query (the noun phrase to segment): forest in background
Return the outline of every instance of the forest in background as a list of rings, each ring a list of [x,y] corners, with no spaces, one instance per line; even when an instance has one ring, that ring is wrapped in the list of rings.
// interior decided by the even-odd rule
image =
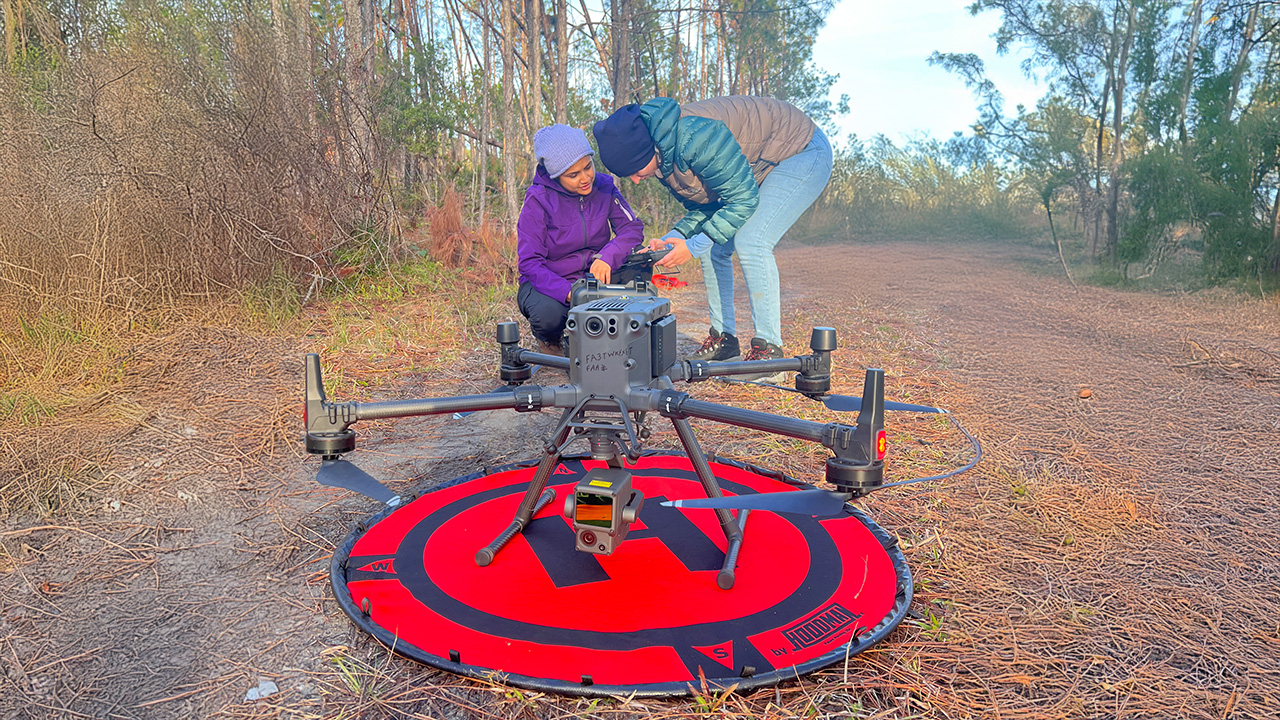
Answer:
[[[275,286],[304,302],[348,275],[424,254],[449,265],[485,268],[484,278],[512,277],[511,222],[534,165],[530,150],[532,131],[552,121],[585,127],[622,104],[664,95],[684,102],[724,94],[762,94],[789,100],[832,129],[851,101],[829,97],[834,77],[812,63],[811,45],[835,2],[774,0],[385,0],[340,0],[188,3],[171,0],[2,0],[5,63],[0,73],[0,294],[18,311],[135,314],[157,306]],[[935,54],[929,61],[952,71],[976,92],[977,116],[973,135],[895,143],[884,137],[841,139],[831,186],[795,231],[811,237],[903,236],[1057,241],[1122,278],[1140,278],[1185,255],[1199,259],[1206,278],[1273,284],[1280,269],[1280,82],[1280,2],[1193,0],[977,0],[970,9],[1000,14],[999,46],[1031,48],[1026,69],[1048,82],[1038,106],[1007,109],[977,55]],[[645,220],[660,226],[679,212],[661,186],[626,187]]]

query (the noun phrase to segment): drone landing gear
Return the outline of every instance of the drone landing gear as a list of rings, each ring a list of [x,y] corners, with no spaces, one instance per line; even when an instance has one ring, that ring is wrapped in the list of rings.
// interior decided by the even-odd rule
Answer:
[[[518,534],[522,533],[537,514],[556,498],[554,490],[547,489],[546,485],[556,466],[560,463],[565,442],[574,428],[585,428],[590,426],[570,421],[578,413],[570,410],[562,421],[560,430],[545,447],[543,456],[510,525],[489,544],[476,553],[475,561],[478,566],[485,567],[491,564],[498,553]],[[726,538],[727,544],[724,562],[716,577],[717,586],[726,591],[734,587],[737,561],[742,546],[749,510],[740,510],[736,519],[729,509],[716,509],[715,513]],[[674,416],[672,423],[683,447],[693,466],[703,490],[708,498],[724,498],[719,483],[686,418]],[[624,468],[622,458],[611,441],[603,439],[604,428],[596,428],[591,431],[593,457],[605,460],[609,468],[620,471]],[[625,537],[625,527],[620,538]],[[638,505],[632,513],[638,512]]]
[[[498,552],[518,534],[524,530],[535,515],[556,498],[554,490],[546,489],[547,482],[561,458],[560,448],[570,432],[569,427],[562,422],[562,428],[553,441],[546,445],[544,454],[532,480],[510,525],[487,546],[476,553],[475,561],[478,566],[484,567],[490,564]]]
[[[735,582],[735,570],[744,535],[744,529],[748,513],[740,510],[739,517],[736,521],[728,509],[716,509],[716,515],[728,542],[724,565],[717,575],[717,584],[721,589],[728,590],[732,588]],[[686,418],[672,418],[673,425],[688,457],[693,465],[702,487],[708,498],[722,498],[723,493],[705,455],[698,443]]]

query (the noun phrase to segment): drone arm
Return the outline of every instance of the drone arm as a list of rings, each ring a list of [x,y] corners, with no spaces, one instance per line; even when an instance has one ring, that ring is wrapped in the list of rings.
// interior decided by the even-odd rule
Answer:
[[[672,390],[659,392],[655,409],[666,417],[693,417],[777,434],[815,442],[822,442],[824,425],[815,422],[781,416],[763,412],[728,406],[695,399],[684,393]]]
[[[882,430],[882,410],[859,416],[859,425],[855,427],[838,423],[824,424],[693,399],[688,394],[664,389],[656,394],[655,410],[667,417],[694,417],[819,443],[834,453],[826,462],[827,479],[841,490],[856,496],[864,495],[882,484],[884,462],[875,445]],[[882,373],[877,370],[868,372],[869,380],[873,373]]]
[[[518,349],[518,360],[523,363],[528,364],[535,364],[562,370],[568,370],[571,362],[569,358],[561,356],[545,354],[523,349]]]
[[[827,327],[814,327],[811,334],[811,354],[789,358],[769,360],[726,362],[700,361],[684,361],[674,366],[669,373],[674,379],[695,382],[707,380],[713,377],[749,374],[785,372],[797,373],[796,388],[803,393],[813,396],[824,394],[830,389],[831,353],[837,346],[835,329]]]
[[[320,360],[318,354],[308,354],[306,358],[304,422],[306,430],[307,449],[316,454],[335,456],[354,449],[354,435],[349,428],[360,420],[500,409],[513,409],[519,411],[533,411],[554,403],[556,394],[554,389],[531,386],[514,387],[511,393],[507,393],[367,403],[351,402],[329,402],[325,396],[320,370]]]

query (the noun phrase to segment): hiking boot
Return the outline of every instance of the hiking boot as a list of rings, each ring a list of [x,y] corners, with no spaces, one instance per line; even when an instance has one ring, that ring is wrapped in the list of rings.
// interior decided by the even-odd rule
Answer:
[[[781,359],[785,358],[782,348],[757,337],[751,340],[749,350],[742,359],[746,361],[751,361]],[[778,371],[734,376],[738,379],[749,381],[777,384],[787,382],[791,373],[784,371]]]
[[[735,361],[740,359],[740,351],[738,339],[733,334],[723,333],[711,328],[708,336],[697,351],[690,355],[687,359],[699,361]]]

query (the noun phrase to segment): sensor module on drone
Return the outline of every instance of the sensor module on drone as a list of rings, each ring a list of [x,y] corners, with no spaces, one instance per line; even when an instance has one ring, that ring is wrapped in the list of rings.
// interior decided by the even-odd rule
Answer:
[[[682,695],[699,685],[743,690],[780,682],[848,658],[885,638],[906,616],[913,592],[910,572],[895,539],[850,502],[880,489],[953,476],[977,465],[981,446],[948,414],[975,450],[971,463],[943,474],[884,484],[886,411],[945,413],[941,408],[885,401],[884,371],[867,369],[861,398],[831,394],[831,354],[838,348],[835,329],[813,327],[809,354],[786,359],[728,362],[676,360],[676,319],[652,283],[652,267],[666,252],[633,252],[608,286],[589,278],[575,283],[566,326],[568,352],[565,358],[523,349],[516,322],[497,323],[500,387],[481,395],[361,403],[329,401],[324,394],[318,354],[306,356],[306,451],[323,457],[316,481],[366,495],[386,506],[354,529],[334,554],[330,574],[336,599],[355,623],[396,653],[458,674],[573,695]],[[559,420],[536,459],[441,482],[416,499],[404,499],[342,456],[356,451],[354,425],[361,420],[495,410],[560,411]],[[690,419],[706,420],[820,444],[831,452],[824,465],[828,489],[815,488],[773,470],[707,453],[697,440]],[[675,385],[761,373],[794,373],[794,391],[841,412],[857,412],[854,424],[814,422],[697,399]],[[669,420],[684,452],[645,450],[651,419]],[[529,384],[538,366],[565,370],[569,382],[548,386]]]

